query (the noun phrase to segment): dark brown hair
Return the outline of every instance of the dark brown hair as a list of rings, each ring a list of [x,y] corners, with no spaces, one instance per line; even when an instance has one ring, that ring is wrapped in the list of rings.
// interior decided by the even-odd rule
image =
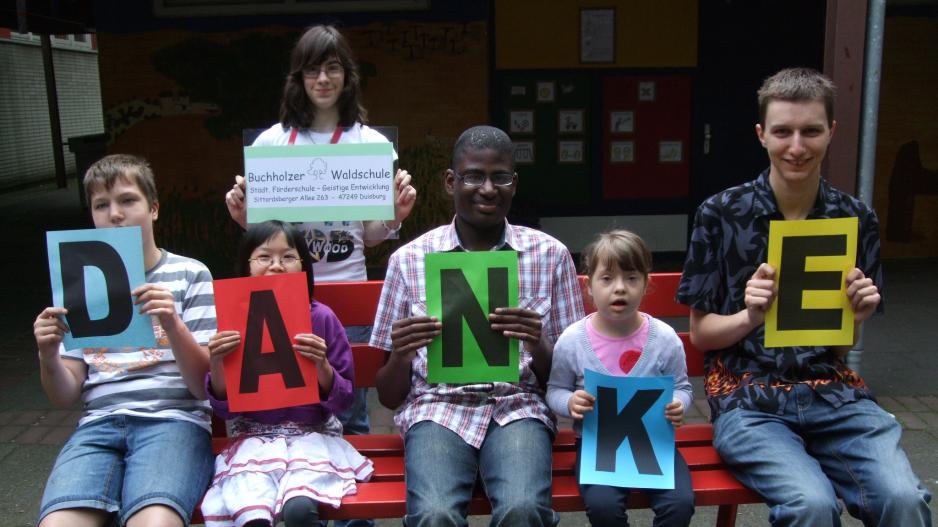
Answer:
[[[360,75],[357,62],[345,37],[332,25],[316,25],[307,29],[298,40],[291,53],[290,70],[285,82],[280,111],[280,122],[284,128],[307,128],[311,126],[316,112],[315,106],[310,100],[304,86],[303,69],[321,65],[333,57],[341,64],[344,70],[344,86],[337,102],[339,109],[339,124],[344,127],[353,126],[356,122],[365,123],[367,116],[366,111],[361,103]]]

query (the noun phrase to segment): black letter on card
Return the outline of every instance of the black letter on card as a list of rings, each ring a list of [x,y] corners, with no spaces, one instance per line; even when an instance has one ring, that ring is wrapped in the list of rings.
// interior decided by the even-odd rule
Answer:
[[[617,389],[610,387],[598,386],[597,405],[598,419],[596,465],[596,471],[616,472],[616,450],[627,437],[639,474],[663,475],[658,463],[647,431],[641,419],[664,391],[660,389],[650,390],[638,390],[622,410],[618,412]]]
[[[479,304],[461,269],[442,269],[440,277],[443,315],[442,326],[442,361],[444,367],[462,367],[463,361],[462,322],[464,318],[487,362],[490,366],[509,366],[509,340],[500,333],[492,330],[488,317]],[[488,268],[488,278],[489,314],[499,307],[508,306],[508,279],[507,268]]]
[[[260,290],[251,292],[245,335],[240,384],[240,393],[257,393],[260,375],[281,374],[286,388],[299,388],[305,385],[293,348],[292,343],[279,310],[274,293],[270,290]],[[267,328],[274,351],[265,353],[261,351],[265,323]]]
[[[102,241],[61,242],[59,248],[63,287],[64,305],[68,310],[67,320],[73,337],[81,337],[115,335],[124,331],[130,324],[133,314],[133,307],[127,270],[120,255],[114,247]],[[106,278],[108,309],[107,317],[95,320],[90,319],[86,301],[86,288],[84,278],[84,267],[98,267]]]
[[[782,241],[781,272],[779,277],[777,326],[779,330],[834,330],[841,329],[842,321],[842,309],[802,309],[803,292],[807,290],[840,290],[842,284],[840,271],[805,271],[805,259],[811,256],[827,256],[842,255],[846,253],[847,236],[841,235],[807,236],[794,236],[784,237]],[[801,288],[794,285],[801,284]]]

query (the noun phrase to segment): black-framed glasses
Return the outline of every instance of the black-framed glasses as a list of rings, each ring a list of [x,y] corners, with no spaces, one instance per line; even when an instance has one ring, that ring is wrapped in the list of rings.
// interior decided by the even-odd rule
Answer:
[[[302,68],[302,75],[307,78],[314,79],[318,79],[323,71],[326,73],[327,77],[334,78],[341,77],[344,73],[344,68],[341,63],[334,61],[324,64],[311,66]]]
[[[483,172],[470,171],[462,174],[454,172],[455,177],[461,181],[465,186],[474,187],[482,186],[487,178],[491,181],[494,186],[505,187],[513,184],[516,177],[516,173],[504,172],[498,172],[487,174]]]
[[[268,255],[261,255],[257,257],[249,259],[249,262],[254,262],[263,267],[269,267],[277,260],[282,267],[287,267],[298,264],[301,260],[300,256],[289,254],[279,257]]]

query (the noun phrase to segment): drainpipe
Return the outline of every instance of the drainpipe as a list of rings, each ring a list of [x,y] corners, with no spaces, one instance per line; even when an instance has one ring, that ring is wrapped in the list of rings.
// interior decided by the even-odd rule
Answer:
[[[52,149],[57,187],[62,188],[67,187],[67,177],[64,157],[59,107],[53,62],[53,52],[50,34],[44,33],[40,35],[48,109],[52,141]]]
[[[857,186],[857,197],[872,209],[875,172],[875,166],[882,57],[886,0],[870,0],[867,21],[867,37],[865,51],[865,61],[863,85],[859,172]],[[847,366],[860,373],[864,343],[862,325],[854,347],[847,356]]]

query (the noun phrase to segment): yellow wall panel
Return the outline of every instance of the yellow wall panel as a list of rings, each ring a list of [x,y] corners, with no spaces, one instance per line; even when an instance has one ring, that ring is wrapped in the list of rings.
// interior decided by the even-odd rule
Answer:
[[[608,68],[635,67],[664,68],[695,67],[697,63],[698,19],[698,0],[636,0],[628,1],[566,0],[554,1],[532,0],[498,0],[495,4],[496,69]],[[599,8],[615,7],[615,62],[610,64],[580,64],[580,9],[592,7]]]

